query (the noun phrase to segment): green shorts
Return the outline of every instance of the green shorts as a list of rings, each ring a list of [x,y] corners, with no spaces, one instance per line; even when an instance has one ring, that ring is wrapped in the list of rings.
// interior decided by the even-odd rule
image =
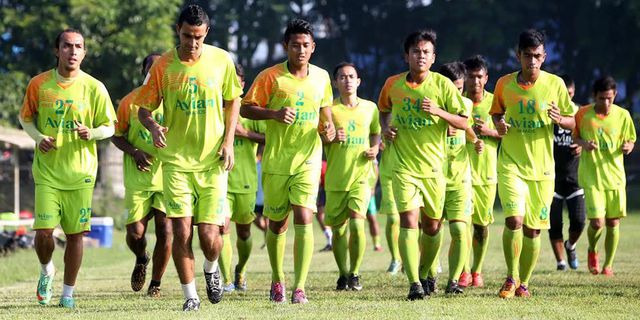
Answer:
[[[399,213],[417,209],[422,209],[422,211],[428,218],[438,220],[442,218],[443,209],[445,197],[445,193],[446,181],[444,176],[433,178],[422,178],[413,176],[405,173],[396,172],[392,178],[393,188],[393,192],[397,207]]]
[[[610,219],[626,217],[627,213],[626,212],[626,187],[624,186],[618,189],[606,190],[591,188],[584,188],[586,214],[588,219],[599,219],[603,218]]]
[[[90,227],[92,204],[93,188],[88,188],[73,190],[63,190],[44,185],[35,185],[35,216],[33,229],[54,229],[59,223],[65,234],[78,234],[86,231],[90,231]]]
[[[447,190],[445,194],[444,215],[445,218],[450,221],[462,221],[468,223],[471,221],[472,207],[471,185],[467,184],[456,189]]]
[[[317,211],[316,202],[320,180],[320,170],[298,172],[292,175],[283,175],[263,173],[262,177],[264,197],[264,202],[263,215],[273,221],[283,221],[289,214],[291,205],[301,206],[310,209],[315,212]]]
[[[127,213],[127,225],[140,221],[151,212],[151,208],[154,208],[162,212],[165,212],[163,193],[160,191],[138,191],[127,189],[125,191],[125,209]]]
[[[398,214],[398,211],[393,193],[393,186],[392,177],[382,176],[382,174],[380,178],[381,196],[381,201],[379,213],[381,214],[388,215]]]
[[[326,191],[327,199],[325,207],[325,224],[329,226],[335,226],[343,224],[350,216],[350,210],[358,214],[361,218],[365,218],[371,197],[371,193],[370,186],[365,183],[361,184],[355,184],[350,191]]]
[[[524,217],[523,224],[529,228],[538,230],[550,228],[550,217],[549,213],[554,191],[554,180],[526,180],[521,178],[514,174],[498,174],[498,191],[505,217],[519,216]]]
[[[193,217],[193,224],[203,223],[224,226],[226,216],[229,211],[226,198],[227,190],[227,172],[219,166],[215,168],[207,171],[193,172],[163,171],[163,184],[166,213],[168,218],[174,218]]]
[[[256,216],[254,211],[255,209],[256,193],[227,193],[227,200],[231,211],[231,215],[230,220],[238,224],[250,224],[254,221]]]
[[[497,184],[490,184],[486,185],[473,185],[473,206],[472,223],[476,225],[487,226],[494,222],[493,207],[494,207]]]

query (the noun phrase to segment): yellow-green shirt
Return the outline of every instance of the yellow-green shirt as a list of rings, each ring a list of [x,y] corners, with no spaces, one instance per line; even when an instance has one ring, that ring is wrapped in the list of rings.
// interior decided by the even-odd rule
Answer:
[[[257,189],[258,180],[256,162],[256,156],[259,143],[243,137],[235,137],[234,144],[234,168],[229,172],[228,183],[228,193],[255,193]],[[265,121],[250,120],[245,118],[239,117],[238,122],[246,129],[253,132],[264,134],[266,129]]]
[[[446,140],[447,146],[447,153],[446,190],[457,190],[465,187],[471,180],[469,157],[466,147],[466,134],[465,130],[456,130],[455,136],[447,136]],[[470,126],[472,125],[473,121],[470,115],[473,104],[471,100],[462,96],[465,108],[463,113],[467,118]]]
[[[492,137],[478,135],[478,139],[484,140],[484,149],[482,153],[478,154],[475,150],[475,145],[471,143],[467,143],[467,150],[470,162],[473,185],[486,185],[497,184],[497,174],[496,170],[497,162],[497,155],[499,139]],[[492,104],[493,94],[489,92],[485,91],[482,100],[478,103],[473,105],[472,114],[472,119],[484,121],[485,125],[495,130],[495,126],[489,113]]]

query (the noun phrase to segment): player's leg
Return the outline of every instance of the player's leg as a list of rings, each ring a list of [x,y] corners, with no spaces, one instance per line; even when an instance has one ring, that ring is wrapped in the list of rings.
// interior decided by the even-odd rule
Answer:
[[[612,267],[614,258],[617,250],[620,234],[619,226],[620,222],[620,219],[626,217],[626,190],[624,187],[617,190],[607,190],[606,193],[607,206],[606,223],[607,232],[605,238],[605,261],[601,273],[607,276],[613,276],[613,269]]]
[[[231,273],[231,269],[233,254],[231,239],[230,235],[231,227],[230,213],[225,218],[224,226],[220,226],[220,235],[222,239],[222,245],[219,257],[219,265],[223,283],[223,288],[225,292],[231,292],[235,290]]]
[[[594,275],[600,272],[598,249],[598,243],[605,225],[606,201],[606,197],[604,191],[593,188],[585,188],[585,205],[587,209],[586,215],[589,220],[589,225],[587,229],[588,247],[588,269]]]
[[[326,192],[324,188],[320,186],[318,193],[316,204],[317,210],[316,219],[324,235],[326,240],[326,245],[319,252],[327,252],[332,250],[332,238],[333,240],[332,232],[332,228],[325,223],[326,211]]]
[[[465,264],[468,259],[469,244],[467,239],[468,231],[467,224],[471,217],[471,194],[470,186],[446,191],[444,210],[446,214],[446,218],[449,222],[449,228],[451,239],[448,256],[449,270],[449,276],[446,293],[451,294],[460,294],[464,292],[459,284],[459,280]]]
[[[171,221],[166,216],[164,212],[164,206],[162,206],[162,210],[154,208],[152,208],[154,218],[155,228],[156,243],[153,251],[152,258],[153,263],[151,279],[147,294],[152,297],[160,297],[161,280],[171,257],[171,247],[173,239],[173,234],[171,226]],[[162,196],[160,193],[156,193],[159,201]]]
[[[528,192],[527,184],[521,179],[514,175],[501,175],[498,179],[498,192],[504,213],[505,219],[505,224],[502,239],[504,256],[507,267],[507,277],[499,292],[499,296],[503,298],[510,298],[514,296],[519,276],[519,264],[523,239],[523,230],[522,226],[526,203],[524,197]]]
[[[391,178],[381,174],[380,180],[381,198],[380,213],[387,216],[387,219],[385,229],[385,235],[391,257],[391,261],[387,271],[389,274],[394,275],[398,273],[401,269],[401,263],[398,242],[400,227],[400,217],[396,205],[393,193],[392,182]]]
[[[569,214],[569,220],[570,222],[568,239],[562,244],[566,252],[570,268],[577,269],[579,265],[576,248],[576,244],[584,229],[586,216],[585,205],[583,190],[580,189],[566,200]]]
[[[374,251],[381,252],[383,249],[380,242],[380,229],[379,224],[377,220],[377,208],[374,197],[370,197],[370,201],[368,207],[366,215],[366,219],[368,223],[369,227],[369,231],[372,239]]]
[[[125,204],[128,214],[126,229],[126,242],[128,247],[134,254],[136,258],[133,270],[131,274],[131,287],[133,291],[140,291],[144,285],[146,278],[146,274],[147,266],[151,259],[146,250],[147,243],[146,238],[146,231],[148,222],[153,216],[151,210],[151,204],[153,192],[145,191],[138,191],[127,189],[125,191]]]
[[[290,208],[289,201],[289,192],[283,192],[283,190],[289,190],[288,185],[289,176],[264,173],[262,176],[264,196],[264,209],[263,214],[268,220],[268,228],[266,236],[266,243],[267,251],[271,268],[271,280],[270,300],[274,302],[281,303],[285,302],[285,280],[283,266],[286,242],[286,233],[288,226]]]
[[[564,197],[555,192],[550,211],[550,222],[549,237],[551,245],[557,264],[557,270],[563,271],[567,269],[567,262],[565,261],[564,252],[563,225],[563,209]]]
[[[52,296],[53,281],[55,273],[55,269],[52,259],[52,255],[55,248],[55,243],[53,235],[54,228],[60,223],[61,217],[60,213],[61,207],[59,191],[47,186],[36,185],[35,192],[35,219],[33,227],[36,233],[34,241],[34,246],[41,268],[36,292],[38,303],[44,305],[48,304]]]
[[[375,201],[372,196],[369,188],[360,185],[349,193],[348,209],[349,213],[349,254],[350,258],[349,281],[349,287],[351,290],[360,291],[362,286],[360,275],[360,267],[364,257],[366,246],[365,216],[369,216],[367,213],[367,208],[371,202]]]
[[[494,206],[497,188],[496,184],[484,185],[473,186],[473,197],[474,212],[472,216],[473,234],[472,246],[473,254],[473,264],[471,269],[472,277],[472,286],[481,288],[484,284],[482,274],[482,269],[485,257],[488,250],[489,238],[489,231],[488,226],[494,222],[493,208]]]
[[[251,222],[244,224],[240,223],[236,223],[236,233],[237,235],[236,246],[238,253],[238,263],[235,268],[234,273],[234,285],[237,290],[246,291],[247,287],[246,280],[246,269],[252,248],[251,227]]]
[[[293,303],[307,303],[305,288],[306,281],[311,262],[313,251],[314,241],[312,224],[313,220],[313,210],[309,208],[296,205],[292,205],[294,217],[294,226],[295,230],[294,241],[294,288],[291,301]]]
[[[349,271],[348,264],[349,240],[348,234],[349,225],[348,192],[344,191],[326,191],[327,203],[325,209],[325,223],[332,227],[332,250],[339,272],[338,279],[336,283],[336,290],[340,291],[349,289],[348,282]]]

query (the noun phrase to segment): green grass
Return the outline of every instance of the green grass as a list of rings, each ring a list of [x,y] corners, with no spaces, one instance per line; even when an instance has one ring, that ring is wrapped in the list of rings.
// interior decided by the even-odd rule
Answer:
[[[266,250],[259,249],[263,242],[255,228],[254,248],[248,269],[249,291],[245,294],[234,293],[226,295],[219,305],[207,303],[202,274],[198,272],[196,280],[199,293],[203,301],[199,312],[184,315],[180,310],[183,302],[182,294],[174,267],[170,264],[162,285],[164,297],[156,300],[146,298],[143,294],[130,291],[129,278],[134,259],[124,243],[124,233],[114,233],[114,246],[110,249],[86,249],[76,289],[77,310],[69,311],[53,306],[42,307],[36,304],[35,290],[39,265],[34,251],[25,251],[0,259],[0,318],[21,319],[47,319],[63,317],[89,319],[159,319],[183,317],[202,318],[259,319],[283,318],[331,319],[396,318],[408,319],[437,318],[531,318],[616,319],[637,318],[640,313],[640,275],[637,270],[640,263],[637,246],[640,241],[640,214],[632,214],[622,222],[621,240],[614,266],[616,277],[592,276],[586,271],[586,233],[578,244],[580,267],[578,271],[557,272],[546,232],[542,236],[543,243],[541,255],[530,285],[533,298],[502,300],[497,297],[497,291],[503,280],[506,270],[501,247],[501,222],[491,226],[490,250],[485,265],[485,288],[467,290],[463,296],[447,297],[442,293],[446,277],[447,260],[443,250],[442,260],[445,274],[439,278],[440,293],[429,300],[410,302],[404,300],[408,289],[407,281],[404,275],[392,277],[384,273],[389,261],[388,249],[378,254],[371,249],[370,239],[362,270],[364,288],[362,292],[334,292],[337,269],[331,253],[317,253],[324,244],[322,233],[315,227],[316,248],[307,284],[307,293],[311,303],[304,305],[274,305],[268,301],[270,270]],[[62,250],[55,250],[54,261],[59,270],[55,277],[53,302],[58,302],[62,284]],[[285,264],[288,283],[293,283],[292,260],[293,229],[289,231]],[[202,254],[197,252],[196,271],[202,264]],[[385,219],[380,219],[382,228]]]

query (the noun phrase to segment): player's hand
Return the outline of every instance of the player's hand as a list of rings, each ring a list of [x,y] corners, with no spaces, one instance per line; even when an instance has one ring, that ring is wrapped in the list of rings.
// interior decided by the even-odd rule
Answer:
[[[475,134],[481,136],[490,136],[492,132],[492,130],[486,123],[486,122],[481,119],[477,118],[478,119],[474,119],[474,124],[473,129]]]
[[[550,119],[556,124],[560,124],[561,120],[562,120],[562,116],[559,109],[556,104],[553,101],[549,103],[550,108],[546,111]]]
[[[506,122],[503,117],[503,119],[501,119],[495,124],[496,126],[496,130],[497,130],[499,135],[502,136],[506,135],[511,125],[507,123]]]
[[[168,128],[157,124],[155,125],[154,125],[150,131],[151,132],[153,141],[156,148],[162,148],[166,147],[166,138],[165,134],[168,130]]]
[[[386,147],[385,143],[383,142],[385,141],[381,141],[379,145],[379,151],[384,151]]]
[[[244,137],[244,138],[248,137],[249,133],[250,132],[239,123],[236,124],[235,136],[240,137]]]
[[[296,115],[296,110],[290,107],[284,107],[276,111],[276,116],[275,120],[289,125],[294,123]]]
[[[622,145],[621,149],[624,155],[628,155],[629,154],[633,151],[635,143],[636,142],[630,141],[625,141]]]
[[[395,139],[397,135],[397,128],[390,126],[385,130],[384,135],[385,139],[390,142],[393,142]]]
[[[332,121],[325,121],[323,125],[323,129],[322,133],[327,141],[333,141],[336,137],[336,129]],[[340,142],[346,141],[346,134],[345,137],[343,141]]]
[[[448,128],[447,132],[447,136],[455,136],[457,132],[457,129],[449,125]]]
[[[584,141],[584,143],[582,145],[584,150],[588,151],[592,151],[598,149],[598,144],[593,140],[589,140],[591,141]]]
[[[137,148],[133,154],[133,157],[136,163],[138,171],[148,172],[150,171],[149,167],[151,166],[152,162],[151,163],[152,156],[141,150],[138,149]]]
[[[481,154],[483,152],[484,148],[484,141],[481,139],[477,139],[474,144],[476,153]]]
[[[437,104],[426,97],[424,97],[422,101],[422,105],[421,106],[422,110],[426,112],[428,114],[436,116],[439,116],[442,110]]]
[[[336,142],[337,142],[341,143],[346,141],[346,133],[343,127],[336,129],[335,138]]]
[[[572,143],[570,146],[571,152],[571,154],[575,156],[579,156],[580,155],[583,147],[576,143]]]
[[[84,140],[89,140],[91,137],[91,135],[88,127],[84,126],[83,124],[76,120],[74,120],[75,128],[72,129],[72,131],[76,131],[81,139]]]
[[[230,171],[233,169],[234,163],[234,154],[233,143],[229,144],[227,143],[223,143],[220,149],[217,154],[223,162],[223,167],[226,171]]]
[[[379,151],[379,145],[377,145],[372,147],[371,147],[364,152],[364,157],[368,159],[369,160],[375,160]]]
[[[57,149],[56,144],[56,139],[52,137],[46,136],[41,141],[38,146],[39,150],[43,152],[44,153],[46,153],[52,150],[56,150]]]

